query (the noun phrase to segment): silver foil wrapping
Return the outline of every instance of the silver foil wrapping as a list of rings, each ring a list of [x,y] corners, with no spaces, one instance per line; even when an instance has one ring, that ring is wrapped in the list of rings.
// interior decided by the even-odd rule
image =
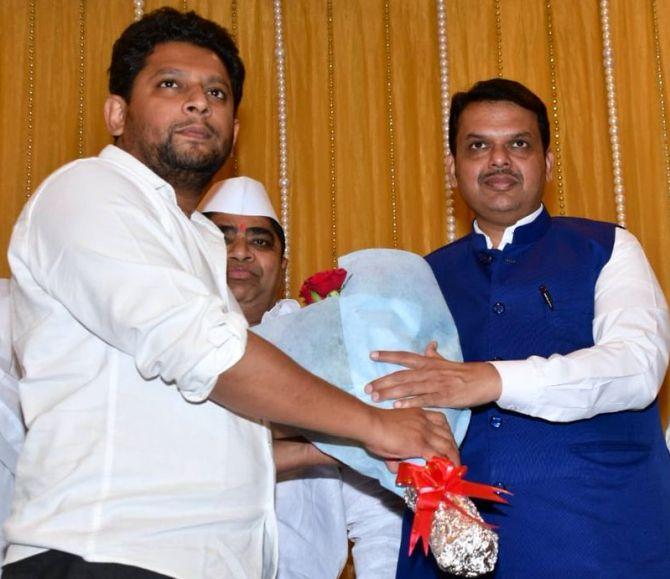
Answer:
[[[483,521],[475,505],[469,498],[459,495],[447,494],[447,498],[470,516],[465,515],[447,502],[441,502],[434,514],[429,542],[432,553],[441,569],[457,576],[476,577],[492,571],[497,560],[498,548],[498,537],[495,532],[476,521]],[[406,489],[405,500],[409,507],[414,511],[416,506],[416,491],[410,487]]]

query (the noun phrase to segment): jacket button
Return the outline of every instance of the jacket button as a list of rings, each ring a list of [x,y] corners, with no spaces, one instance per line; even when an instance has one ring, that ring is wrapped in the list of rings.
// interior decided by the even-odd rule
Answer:
[[[504,303],[500,302],[496,302],[492,307],[493,312],[497,314],[498,315],[502,315],[505,311],[505,307]]]
[[[496,356],[491,359],[494,361],[502,361],[503,359],[503,358],[499,356]]]
[[[499,481],[495,483],[495,486],[501,489],[506,490],[506,487],[504,483],[500,481]]]
[[[485,252],[480,252],[478,256],[479,260],[482,264],[488,265],[492,262],[493,258],[491,255]]]
[[[495,429],[499,429],[501,427],[502,423],[502,418],[498,416],[492,416],[490,419],[490,426]]]

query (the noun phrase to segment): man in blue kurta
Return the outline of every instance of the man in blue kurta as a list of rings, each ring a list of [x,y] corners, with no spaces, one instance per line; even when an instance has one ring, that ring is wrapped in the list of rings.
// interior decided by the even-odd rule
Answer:
[[[473,418],[460,454],[472,480],[493,483],[514,493],[509,505],[480,505],[485,520],[498,526],[501,550],[493,578],[609,577],[670,578],[670,456],[664,443],[656,398],[668,363],[669,326],[666,300],[637,240],[622,227],[584,219],[551,217],[541,203],[544,184],[551,176],[553,161],[546,108],[539,98],[521,84],[504,79],[491,79],[453,97],[450,120],[451,175],[475,217],[473,232],[427,256],[457,324],[465,363],[448,362],[437,355],[432,344],[424,356],[397,352],[374,352],[376,359],[404,365],[407,369],[369,384],[373,399],[397,398],[396,406],[473,406]],[[406,517],[397,578],[442,577],[432,557],[426,558],[420,548],[409,558],[407,540],[412,516]]]

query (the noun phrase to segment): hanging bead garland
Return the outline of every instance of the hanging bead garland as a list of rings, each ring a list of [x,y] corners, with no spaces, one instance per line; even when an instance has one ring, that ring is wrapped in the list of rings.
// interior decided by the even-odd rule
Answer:
[[[26,171],[24,183],[24,193],[27,200],[32,194],[33,160],[33,133],[35,78],[35,52],[36,0],[30,0],[28,6],[28,75],[28,92],[26,122]]]
[[[656,78],[658,93],[659,108],[664,161],[665,167],[666,195],[670,200],[670,145],[668,135],[668,128],[665,101],[665,83],[663,71],[663,67],[658,19],[658,10],[656,0],[652,0],[652,10],[653,32],[655,53],[656,73]]]
[[[283,32],[282,0],[273,0],[274,18],[275,54],[277,93],[278,119],[279,159],[279,184],[281,204],[281,219],[286,239],[286,247],[285,256],[289,261],[289,265],[286,269],[284,283],[285,298],[290,296],[290,222],[289,199],[288,157],[287,134],[287,116],[285,66],[285,56]]]
[[[84,156],[85,118],[85,67],[86,30],[85,26],[86,18],[86,4],[85,0],[79,0],[79,76],[78,99],[78,157],[80,158]]]
[[[496,43],[497,61],[497,76],[502,79],[503,76],[503,47],[502,24],[502,13],[501,0],[494,0],[495,20]]]
[[[449,122],[450,106],[449,83],[449,70],[446,11],[444,0],[436,0],[437,23],[438,55],[440,83],[441,128],[442,132],[443,183],[446,211],[446,229],[447,243],[456,240],[456,221],[452,186],[448,163],[450,155],[449,142]]]
[[[614,63],[614,55],[610,33],[609,0],[600,0],[600,13],[603,44],[603,63],[605,76],[609,131],[611,148],[614,189],[614,196],[617,224],[626,227],[626,214],[625,193],[622,169],[620,145],[619,141],[618,120]]]
[[[385,0],[384,5],[384,32],[385,44],[386,78],[387,114],[387,129],[389,140],[389,179],[391,202],[392,237],[393,247],[397,248],[399,243],[398,228],[398,208],[396,188],[395,140],[395,134],[393,108],[392,57],[391,32],[390,0]]]
[[[134,21],[139,21],[144,15],[144,7],[145,3],[144,0],[133,0],[133,7]]]
[[[337,267],[338,250],[337,249],[337,209],[336,166],[336,144],[335,121],[335,76],[334,43],[333,4],[333,0],[327,0],[327,7],[328,66],[328,98],[329,110],[328,117],[329,139],[329,183],[331,214],[331,259],[333,267]]]
[[[559,209],[559,215],[566,215],[566,201],[564,187],[562,159],[561,142],[560,138],[561,134],[559,119],[559,108],[556,61],[553,32],[553,13],[551,0],[547,0],[545,5],[546,13],[546,27],[550,75],[552,104],[551,109],[553,142],[552,147],[554,158],[554,173],[556,177],[556,186]]]
[[[239,50],[238,25],[238,5],[237,0],[231,0],[231,35]],[[239,175],[239,163],[237,154],[235,149],[233,149],[232,154],[232,162],[233,166],[232,168],[233,176],[235,177]]]

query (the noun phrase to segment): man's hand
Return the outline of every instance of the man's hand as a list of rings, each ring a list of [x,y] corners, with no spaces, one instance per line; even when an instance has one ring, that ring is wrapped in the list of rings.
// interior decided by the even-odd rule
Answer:
[[[373,427],[367,440],[363,441],[366,447],[373,453],[386,459],[398,459],[414,457],[421,457],[429,459],[435,456],[445,456],[457,465],[460,464],[458,449],[446,419],[442,413],[415,408],[397,409],[383,409],[370,407],[373,417]]]
[[[341,464],[332,457],[323,453],[311,443],[300,437],[292,438],[281,438],[273,440],[273,451],[276,469],[277,473],[285,473],[293,470],[312,466],[331,465]]]
[[[494,366],[487,362],[476,362],[464,363],[448,361],[437,353],[437,343],[431,342],[428,346],[424,355],[407,352],[378,351],[371,354],[373,360],[405,366],[408,370],[401,370],[387,375],[372,382],[366,386],[365,391],[370,394],[373,401],[396,399],[395,408],[425,407],[439,407],[462,408],[477,406],[497,400],[501,396],[502,386],[500,376]]]

